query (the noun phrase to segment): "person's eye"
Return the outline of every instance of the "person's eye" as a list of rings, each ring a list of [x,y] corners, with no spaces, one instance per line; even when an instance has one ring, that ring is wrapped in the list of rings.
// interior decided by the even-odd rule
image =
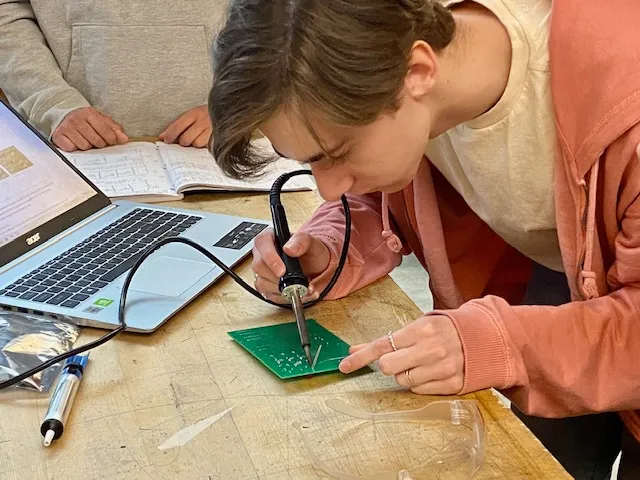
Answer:
[[[349,158],[350,151],[346,151],[338,154],[331,157],[331,164],[341,164],[346,162]]]

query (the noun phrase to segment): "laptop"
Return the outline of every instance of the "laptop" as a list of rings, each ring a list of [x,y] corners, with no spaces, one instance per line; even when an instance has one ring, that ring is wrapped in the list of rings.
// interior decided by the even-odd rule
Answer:
[[[128,272],[145,248],[158,239],[179,235],[197,242],[231,268],[250,252],[255,236],[270,224],[260,220],[123,201],[111,201],[44,138],[6,103],[0,102],[0,308],[62,319],[84,326],[112,329],[118,325],[118,307],[122,286]],[[152,332],[223,275],[223,271],[199,252],[183,244],[168,244],[146,259],[134,276],[128,292],[125,319],[129,331]]]

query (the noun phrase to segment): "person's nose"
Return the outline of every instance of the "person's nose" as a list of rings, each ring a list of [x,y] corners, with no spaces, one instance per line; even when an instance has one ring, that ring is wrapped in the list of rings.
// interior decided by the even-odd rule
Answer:
[[[351,175],[345,174],[345,172],[338,168],[315,168],[311,164],[311,168],[321,196],[325,201],[335,201],[339,200],[341,196],[349,191],[353,186],[355,180]]]

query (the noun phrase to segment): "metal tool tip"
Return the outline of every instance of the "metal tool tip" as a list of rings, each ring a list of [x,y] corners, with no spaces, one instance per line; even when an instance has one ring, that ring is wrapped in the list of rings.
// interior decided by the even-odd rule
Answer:
[[[307,359],[310,366],[313,366],[313,361],[310,352],[310,346],[308,345],[306,345],[302,348],[304,348],[305,355]]]

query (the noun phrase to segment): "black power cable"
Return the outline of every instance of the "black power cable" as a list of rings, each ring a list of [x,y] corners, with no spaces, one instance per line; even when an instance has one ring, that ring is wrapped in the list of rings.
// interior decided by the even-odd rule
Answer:
[[[35,367],[0,384],[0,390],[13,386],[23,380],[72,356],[77,355],[97,347],[112,339],[127,328],[125,317],[125,309],[128,290],[135,273],[149,256],[163,246],[172,243],[181,243],[189,246],[197,250],[213,262],[250,294],[269,304],[283,308],[291,308],[290,304],[281,304],[264,298],[262,294],[248,284],[214,255],[197,243],[184,237],[169,237],[160,240],[149,246],[131,268],[128,273],[121,292],[118,313],[118,327],[104,335],[98,339],[75,348],[63,354],[57,356]],[[329,282],[317,299],[303,305],[306,308],[313,306],[323,299],[335,285],[341,273],[347,258],[351,229],[351,216],[347,198],[343,195],[341,199],[345,216],[345,235],[342,250],[337,268]],[[304,174],[308,175],[312,173],[306,169],[282,174],[274,183],[271,190],[271,196],[279,196],[284,185],[291,177]]]

